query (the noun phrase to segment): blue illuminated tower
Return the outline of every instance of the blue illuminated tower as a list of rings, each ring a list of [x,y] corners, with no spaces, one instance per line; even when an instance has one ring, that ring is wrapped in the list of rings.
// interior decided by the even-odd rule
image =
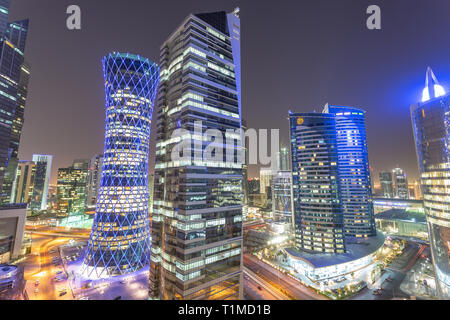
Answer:
[[[289,113],[290,123],[293,180],[294,214],[296,233],[296,247],[306,252],[333,253],[346,253],[346,242],[367,239],[376,235],[373,207],[365,124],[364,111],[358,108],[326,105],[322,113]]]
[[[159,67],[148,59],[135,55],[123,53],[112,53],[103,58],[103,66],[105,81],[106,107],[105,147],[101,178],[92,230],[82,268],[82,274],[90,278],[99,278],[130,273],[138,270],[149,264],[150,250],[150,238],[148,208],[148,166],[149,144],[153,106],[159,79]]]

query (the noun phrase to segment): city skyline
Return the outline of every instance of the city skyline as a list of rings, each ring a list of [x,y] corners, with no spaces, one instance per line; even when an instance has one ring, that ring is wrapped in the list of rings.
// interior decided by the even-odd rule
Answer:
[[[348,0],[254,2],[231,0],[234,4],[201,0],[189,3],[135,1],[128,11],[119,0],[80,1],[75,5],[67,0],[43,0],[25,4],[25,0],[0,0],[0,191],[0,300],[157,300],[214,300],[433,300],[450,299],[450,86],[448,50],[450,45],[433,37],[438,29],[448,30],[450,21],[445,14],[445,5],[434,7],[415,0],[382,0],[376,5]],[[250,302],[237,311],[246,315],[255,302]],[[177,314],[188,315],[188,303]]]
[[[268,2],[253,4],[232,0],[226,7],[240,6],[245,23],[242,34],[243,84],[243,117],[251,128],[280,128],[281,143],[288,146],[287,111],[303,112],[332,101],[344,105],[353,105],[367,111],[369,157],[375,170],[374,178],[378,181],[378,172],[400,166],[413,181],[418,177],[411,124],[409,122],[409,105],[420,100],[424,83],[423,74],[429,64],[445,88],[449,88],[450,64],[445,56],[447,43],[439,43],[439,50],[432,50],[436,44],[427,36],[431,29],[446,29],[449,23],[445,18],[442,7],[415,2],[416,10],[404,12],[401,0],[393,4],[381,0],[383,14],[383,30],[370,32],[365,27],[365,4],[334,3],[300,4],[283,1],[278,5],[279,10],[272,11]],[[18,0],[11,4],[11,21],[29,17],[31,26],[27,46],[27,56],[33,68],[25,117],[33,121],[25,121],[19,156],[21,160],[28,160],[34,152],[54,155],[51,184],[55,184],[57,168],[67,166],[76,158],[89,158],[102,151],[103,98],[100,94],[101,73],[94,67],[107,51],[124,49],[158,60],[159,45],[184,16],[190,12],[212,12],[223,8],[223,4],[207,2],[177,4],[176,11],[169,2],[156,4],[159,10],[145,10],[150,6],[141,2],[127,15],[120,16],[125,21],[141,21],[144,28],[136,30],[136,23],[129,23],[131,27],[115,26],[114,21],[120,10],[119,1],[108,1],[109,20],[104,16],[102,0],[92,4],[81,0],[79,4],[83,11],[83,25],[81,31],[71,32],[64,28],[64,15],[57,14],[66,8],[65,2],[45,1],[54,8],[46,11],[47,6]],[[268,75],[282,84],[274,86],[272,81],[260,81],[260,74]],[[249,166],[249,177],[257,176],[259,166]],[[274,105],[283,110],[277,117],[269,116]],[[115,36],[129,32],[132,27],[135,36],[131,38]],[[413,33],[408,26],[409,20],[414,20],[417,27]],[[261,32],[272,42],[266,49]],[[78,98],[73,101],[64,101],[67,94]],[[434,16],[432,24],[421,16]],[[52,63],[45,71],[41,68],[51,59]],[[102,18],[102,25],[96,24],[95,17]],[[280,62],[278,48],[287,48],[280,51],[283,57]],[[154,167],[154,157],[150,157],[150,167]],[[89,43],[89,50],[78,50]],[[401,55],[408,53],[408,59],[400,59]],[[154,150],[155,141],[152,136],[151,150]],[[287,41],[294,35],[298,41]],[[416,50],[418,42],[424,50]],[[58,43],[64,43],[61,48],[54,47]],[[262,71],[259,67],[262,62],[265,67]],[[165,18],[156,17],[156,12]],[[277,63],[263,63],[272,60]],[[314,13],[307,16],[306,11]]]

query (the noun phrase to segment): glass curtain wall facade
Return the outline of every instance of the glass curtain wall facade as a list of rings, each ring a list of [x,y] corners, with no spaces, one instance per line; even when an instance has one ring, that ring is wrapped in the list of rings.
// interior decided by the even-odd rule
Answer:
[[[384,198],[393,198],[394,196],[394,192],[393,179],[392,172],[388,171],[383,171],[385,172],[380,172],[379,176],[381,188],[382,190],[382,194]]]
[[[194,135],[195,123],[201,122],[201,133],[205,133],[207,129],[215,129],[221,132],[225,140],[226,129],[236,131],[232,136],[234,143],[226,146],[236,158],[243,158],[240,146],[241,113],[240,78],[240,20],[237,11],[231,13],[219,12],[189,15],[161,47],[161,80],[158,99],[158,125],[155,176],[150,277],[150,297],[154,299],[237,299],[242,296],[241,256],[242,252],[242,159],[229,164],[221,159],[200,161],[194,155],[205,151],[210,140]],[[175,129],[183,129],[191,139],[194,150],[180,161],[173,161],[171,154],[176,142],[172,139]],[[224,148],[225,144],[218,144],[218,148]]]
[[[406,175],[402,169],[400,168],[395,168],[393,171],[394,184],[395,190],[395,196],[396,198],[405,199],[409,199],[409,195],[408,182]]]
[[[345,241],[354,238],[368,238],[376,235],[372,198],[365,128],[364,112],[359,109],[347,107],[336,107],[327,105],[322,114],[314,113],[289,113],[290,125],[292,159],[294,216],[296,232],[296,248],[310,252],[339,253],[345,253]]]
[[[32,197],[34,185],[36,166],[34,162],[30,161],[19,161],[19,163],[16,172],[16,176],[13,185],[11,198],[9,203],[29,203]]]
[[[295,245],[297,249],[313,252],[331,252],[341,253],[345,252],[343,215],[340,205],[339,192],[338,169],[337,165],[338,161],[336,137],[336,123],[334,115],[315,113],[290,113],[290,120],[293,185],[293,194],[295,229]]]
[[[339,180],[340,188],[340,202],[343,209],[345,237],[367,238],[376,235],[372,198],[371,176],[369,166],[365,120],[365,115],[363,110],[351,107],[331,106],[327,106],[323,112],[333,114],[336,119],[336,139],[338,155]]]
[[[126,53],[112,53],[103,58],[103,68],[105,80],[106,114],[105,144],[102,171],[93,225],[81,272],[87,278],[100,278],[131,273],[148,266],[150,255],[150,238],[148,200],[148,168],[149,146],[153,105],[157,90],[159,77],[159,67],[148,59],[140,56]]]
[[[272,208],[273,213],[276,220],[286,222],[291,226],[293,226],[292,211],[292,171],[278,171],[273,177]]]
[[[51,174],[52,158],[54,157],[50,155],[42,155],[34,154],[32,160],[36,166],[36,171],[34,181],[34,186],[30,206],[31,211],[37,211],[46,210],[47,206],[48,192]]]
[[[57,192],[57,200],[58,212],[63,214],[78,213],[85,213],[86,187],[86,182],[88,171],[88,164],[89,160],[75,160],[72,166],[68,168],[62,168],[58,169]]]
[[[433,263],[437,280],[438,293],[441,299],[450,299],[450,176],[450,94],[445,94],[442,88],[438,90],[439,86],[430,68],[427,72],[427,85],[424,91],[424,98],[422,102],[411,106],[411,115],[419,168],[424,205],[428,227]]]
[[[102,169],[103,155],[96,155],[90,160],[89,165],[87,183],[86,207],[91,208],[95,207],[96,203],[100,184]]]
[[[9,203],[11,199],[12,187],[15,177],[18,161],[18,150],[24,119],[24,113],[30,69],[29,65],[26,63],[24,55],[25,45],[28,32],[28,20],[19,21],[8,23],[9,7],[10,0],[2,0],[0,4],[0,107],[0,150],[0,200],[1,204],[5,204]]]

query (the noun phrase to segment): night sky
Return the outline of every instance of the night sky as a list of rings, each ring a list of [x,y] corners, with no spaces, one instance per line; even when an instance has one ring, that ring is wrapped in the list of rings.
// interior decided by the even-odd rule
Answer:
[[[243,117],[252,128],[281,128],[282,143],[288,144],[288,111],[301,112],[321,111],[325,103],[358,107],[367,111],[367,127],[370,163],[377,177],[380,170],[392,169],[397,165],[404,169],[411,180],[417,178],[417,166],[409,110],[410,104],[419,101],[424,84],[426,67],[430,65],[444,88],[450,88],[450,1],[446,0],[321,0],[279,0],[275,1],[259,0],[222,1],[204,0],[160,0],[12,0],[10,20],[30,18],[30,30],[25,54],[32,67],[32,71],[19,156],[21,160],[30,160],[33,153],[54,154],[52,182],[56,183],[56,168],[69,166],[76,158],[91,158],[94,154],[103,152],[104,134],[104,94],[101,57],[111,51],[122,51],[137,53],[159,63],[159,47],[189,13],[220,11],[230,12],[238,5],[241,10],[241,32]],[[66,8],[71,4],[80,5],[82,12],[82,31],[69,31],[66,27]],[[366,8],[374,3],[381,7],[382,30],[367,30],[366,25]],[[249,176],[258,175],[258,167],[251,167]]]

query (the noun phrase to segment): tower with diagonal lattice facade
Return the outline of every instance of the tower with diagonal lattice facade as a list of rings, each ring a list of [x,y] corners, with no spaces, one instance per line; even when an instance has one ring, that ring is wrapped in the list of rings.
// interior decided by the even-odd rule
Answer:
[[[84,276],[95,278],[126,274],[137,271],[149,264],[150,237],[148,211],[148,167],[149,145],[153,107],[159,79],[159,67],[148,59],[135,55],[124,53],[113,53],[102,58],[105,81],[106,111],[105,142],[104,158],[93,226],[81,271]]]

